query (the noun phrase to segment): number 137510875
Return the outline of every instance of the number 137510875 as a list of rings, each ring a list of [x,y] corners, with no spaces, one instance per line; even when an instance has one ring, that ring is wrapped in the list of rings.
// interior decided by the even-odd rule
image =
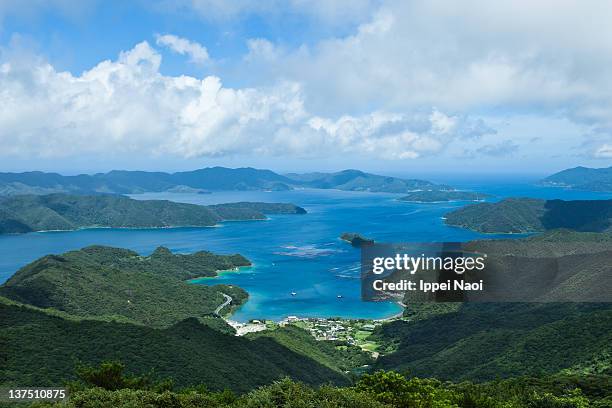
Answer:
[[[0,401],[13,401],[36,400],[59,400],[67,398],[67,391],[63,388],[51,388],[29,387],[24,387],[22,388],[17,387],[13,388],[0,388]]]

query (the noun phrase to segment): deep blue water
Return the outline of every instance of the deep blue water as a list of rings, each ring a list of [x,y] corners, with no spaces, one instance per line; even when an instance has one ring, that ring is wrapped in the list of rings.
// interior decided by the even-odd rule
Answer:
[[[20,267],[46,254],[63,252],[94,244],[129,248],[148,255],[160,244],[174,251],[186,253],[204,249],[220,253],[241,253],[254,263],[254,267],[203,280],[203,284],[225,283],[238,285],[249,291],[250,299],[232,318],[241,321],[256,318],[280,319],[289,315],[382,318],[399,312],[399,306],[391,303],[360,301],[359,264],[359,250],[339,240],[338,236],[345,231],[357,232],[381,242],[396,242],[463,241],[482,237],[484,235],[462,229],[445,226],[441,218],[443,214],[466,203],[416,204],[397,201],[397,195],[319,190],[297,190],[284,192],[221,192],[208,195],[159,193],[133,196],[139,199],[167,199],[184,202],[206,204],[242,201],[292,202],[307,209],[307,215],[276,215],[265,221],[225,222],[221,227],[129,230],[125,229],[93,229],[68,232],[50,232],[0,236],[0,282],[4,282]],[[612,198],[612,194],[592,193],[540,187],[528,184],[467,183],[454,185],[494,194],[496,199],[509,196],[574,199],[597,199]]]

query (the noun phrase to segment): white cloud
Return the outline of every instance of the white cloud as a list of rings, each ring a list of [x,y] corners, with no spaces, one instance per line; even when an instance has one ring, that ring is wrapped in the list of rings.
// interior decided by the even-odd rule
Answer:
[[[251,47],[246,63],[257,69],[254,81],[278,76],[303,82],[307,108],[318,113],[333,112],[339,114],[370,109],[372,105],[385,110],[410,110],[436,105],[440,110],[466,113],[492,109],[512,115],[533,112],[546,116],[562,115],[575,121],[612,131],[612,80],[608,67],[612,66],[612,2],[596,1],[588,4],[575,0],[533,2],[526,0],[494,2],[471,0],[459,3],[435,0],[407,2],[383,1],[378,9],[351,34],[329,38],[319,42],[289,50],[267,42],[265,47]]]
[[[157,45],[166,47],[179,54],[188,56],[193,63],[202,64],[209,60],[209,55],[206,48],[197,42],[193,42],[175,35],[168,34],[162,35],[157,34],[156,37],[156,41]]]
[[[612,144],[605,144],[601,146],[595,151],[594,157],[598,158],[603,158],[612,159]]]
[[[505,140],[495,144],[488,144],[480,147],[476,150],[477,152],[485,155],[497,157],[501,157],[511,155],[518,151],[519,147],[518,145],[510,140]]]
[[[389,159],[409,159],[439,153],[456,140],[473,140],[494,131],[480,120],[458,115],[449,115],[439,110],[404,113],[377,111],[360,115],[344,115],[338,118],[312,114],[304,108],[303,87],[297,82],[280,81],[269,87],[235,89],[224,87],[218,77],[210,76],[200,79],[188,76],[168,76],[160,73],[161,55],[146,42],[141,42],[132,49],[121,53],[116,61],[106,60],[78,76],[57,69],[40,59],[13,59],[10,52],[3,52],[0,62],[0,104],[5,108],[0,111],[0,155],[58,157],[85,154],[106,154],[173,155],[181,157],[222,156],[235,154],[312,156],[325,157],[347,153]]]

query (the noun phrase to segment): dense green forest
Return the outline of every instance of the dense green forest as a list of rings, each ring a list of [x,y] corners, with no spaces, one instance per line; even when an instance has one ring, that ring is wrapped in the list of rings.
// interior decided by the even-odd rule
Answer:
[[[180,203],[163,200],[137,200],[115,195],[99,195],[83,196],[60,194],[50,194],[48,195],[25,195],[0,197],[0,233],[22,233],[47,230],[68,230],[91,227],[140,228],[150,228],[188,226],[211,226],[226,220],[251,220],[266,219],[265,214],[305,214],[306,210],[292,204],[276,203],[236,203],[208,206]]]
[[[210,286],[190,284],[183,281],[198,276],[214,276],[217,270],[249,265],[249,261],[240,255],[225,256],[202,252],[189,255],[175,255],[165,248],[159,248],[149,256],[142,256],[130,250],[98,246],[92,246],[77,251],[73,251],[60,255],[48,255],[20,269],[0,288],[0,295],[24,303],[43,308],[52,308],[82,317],[98,316],[149,325],[157,327],[170,325],[189,317],[205,317],[210,315],[225,301],[223,293],[232,297],[231,307],[237,307],[246,301],[248,294],[238,287],[223,285]]]
[[[589,232],[600,232],[609,231],[612,227],[612,200],[578,200],[574,201],[554,200],[546,200],[527,198],[510,198],[494,203],[480,203],[467,206],[450,212],[445,215],[445,222],[449,225],[467,228],[484,233],[520,233],[539,232],[561,228]]]
[[[230,389],[236,392],[244,392],[286,376],[311,384],[347,384],[348,380],[343,370],[350,359],[342,352],[336,360],[336,347],[328,348],[315,344],[315,340],[306,333],[300,336],[299,349],[276,341],[275,336],[284,337],[282,333],[250,339],[234,336],[212,328],[191,317],[166,328],[159,328],[106,319],[78,318],[66,314],[14,303],[0,297],[0,337],[2,345],[0,349],[0,377],[3,385],[26,386],[55,386],[74,378],[74,367],[79,364],[97,364],[106,360],[122,360],[130,373],[145,373],[151,371],[162,378],[172,378],[177,386],[184,387],[201,383],[214,390]],[[321,358],[328,362],[339,361],[335,366],[324,365],[304,354],[307,349],[316,350],[319,356],[326,353],[332,354]],[[286,336],[296,335],[293,331]]]
[[[233,298],[230,307],[237,307],[247,299],[247,293],[235,286],[219,285],[209,286],[185,283],[185,279],[201,276],[213,276],[217,270],[249,265],[249,261],[240,255],[216,255],[205,251],[188,255],[172,253],[162,246],[148,256],[142,256],[130,250],[98,246],[92,246],[60,255],[46,256],[22,268],[0,288],[0,328],[2,344],[0,378],[14,385],[54,385],[72,377],[74,366],[79,362],[96,363],[111,359],[123,360],[131,372],[155,371],[183,386],[205,383],[213,389],[230,388],[241,393],[287,375],[310,384],[348,384],[347,373],[371,361],[370,355],[357,347],[333,342],[318,342],[307,332],[295,327],[288,327],[246,337],[235,337],[233,329],[213,313],[225,301],[224,294]]]
[[[102,407],[131,408],[163,408],[167,407],[188,408],[449,408],[609,408],[612,404],[612,384],[609,377],[601,376],[580,377],[560,375],[537,378],[527,377],[476,384],[469,382],[455,383],[406,376],[396,372],[379,371],[364,375],[351,385],[341,387],[326,385],[316,387],[284,378],[241,395],[237,395],[230,391],[210,391],[204,384],[177,390],[170,379],[159,380],[150,375],[131,375],[125,373],[125,367],[119,362],[105,362],[98,366],[78,366],[77,379],[68,384],[71,395],[69,402],[49,403],[36,403],[37,407],[68,407],[95,408]]]
[[[471,241],[462,246],[465,251],[487,254],[486,269],[477,277],[486,279],[492,285],[477,294],[464,293],[467,299],[493,302],[509,301],[604,302],[612,302],[612,233],[589,233],[566,230],[555,230],[520,239],[488,240]]]
[[[349,346],[345,342],[339,341],[317,341],[309,332],[294,326],[287,326],[279,330],[268,330],[250,334],[246,337],[253,339],[262,338],[270,338],[292,350],[310,358],[326,367],[348,373],[357,368],[372,364],[374,360],[369,353],[363,352],[359,347]]]
[[[433,311],[430,305],[427,317],[408,321],[396,321],[380,326],[373,335],[385,353],[376,363],[376,367],[383,369],[406,370],[417,376],[432,376],[449,380],[488,380],[526,375],[554,374],[563,371],[578,374],[612,374],[612,304],[544,303],[466,303],[438,305]],[[417,314],[421,305],[407,305],[407,314]]]
[[[470,380],[483,381],[527,375],[550,375],[562,372],[578,375],[591,374],[612,375],[612,303],[596,303],[592,300],[587,303],[567,302],[497,303],[407,303],[404,313],[406,319],[383,324],[376,329],[370,339],[378,343],[381,356],[376,363],[376,368],[406,371],[419,376],[431,376],[454,381]],[[547,270],[550,278],[545,285],[549,301],[554,295],[570,299],[575,293],[583,299],[597,299],[600,294],[609,299],[612,267],[612,233],[588,233],[563,230],[555,230],[523,239],[483,240],[466,243],[464,249],[512,260],[507,264],[512,275],[512,282],[530,289],[528,278],[536,272],[530,260],[539,259],[554,260],[554,270]]]

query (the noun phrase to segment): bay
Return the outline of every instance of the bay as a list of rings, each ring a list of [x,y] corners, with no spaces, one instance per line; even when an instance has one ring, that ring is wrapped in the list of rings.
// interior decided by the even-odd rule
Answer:
[[[232,319],[242,321],[253,319],[281,319],[290,315],[305,317],[384,318],[402,311],[399,306],[390,302],[364,302],[360,300],[359,263],[359,250],[338,239],[342,232],[356,232],[380,242],[445,242],[500,237],[504,235],[485,235],[463,229],[445,226],[442,217],[446,213],[467,203],[420,204],[397,201],[398,195],[392,194],[306,189],[277,192],[249,191],[216,192],[212,194],[149,193],[131,196],[137,199],[160,199],[199,204],[211,204],[242,201],[288,202],[304,207],[309,213],[305,215],[273,215],[264,221],[224,222],[219,227],[152,229],[89,229],[61,232],[46,232],[0,236],[0,282],[6,281],[17,269],[46,254],[64,252],[95,244],[129,248],[146,255],[161,245],[182,253],[206,250],[225,254],[240,253],[252,261],[254,266],[235,272],[226,272],[217,277],[198,280],[194,284],[233,284],[244,288],[250,295],[249,301],[234,314]],[[453,185],[496,195],[493,200],[511,196],[525,196],[550,199],[611,199],[612,194],[584,192],[537,186],[529,183],[496,182],[488,180],[484,182],[469,181]]]

